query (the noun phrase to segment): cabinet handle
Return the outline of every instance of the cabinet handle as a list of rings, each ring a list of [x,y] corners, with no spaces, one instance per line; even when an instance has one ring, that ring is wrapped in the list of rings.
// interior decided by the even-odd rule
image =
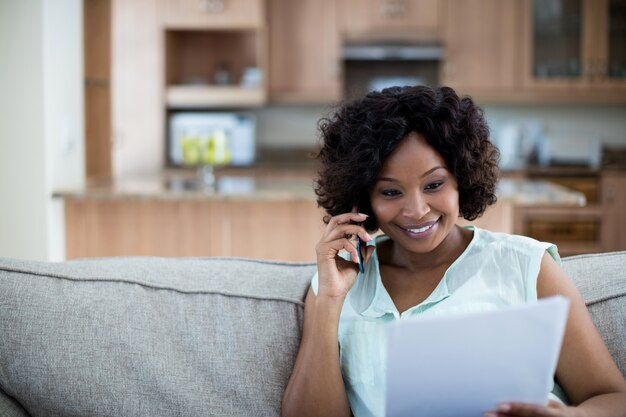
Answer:
[[[220,13],[224,11],[225,7],[225,0],[199,0],[199,8],[202,12],[207,13]]]
[[[608,186],[606,190],[606,202],[609,204],[613,204],[615,200],[616,192],[615,187],[613,186]]]
[[[405,0],[380,0],[380,12],[384,18],[400,18],[404,16],[406,7]]]

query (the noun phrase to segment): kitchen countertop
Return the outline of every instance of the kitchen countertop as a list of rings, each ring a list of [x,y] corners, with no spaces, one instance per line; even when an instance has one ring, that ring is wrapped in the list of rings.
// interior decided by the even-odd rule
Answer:
[[[113,181],[91,182],[84,189],[74,190],[60,190],[54,193],[55,197],[70,199],[91,199],[114,200],[132,199],[167,200],[208,200],[212,199],[252,201],[283,200],[308,200],[315,201],[312,170],[291,168],[275,169],[261,167],[241,169],[224,169],[216,172],[217,179],[216,187],[199,187],[194,175],[188,171],[168,171],[160,175],[130,178]],[[582,193],[544,180],[531,180],[519,178],[503,178],[498,185],[497,193],[499,201],[522,205],[562,205],[583,206],[587,203]]]

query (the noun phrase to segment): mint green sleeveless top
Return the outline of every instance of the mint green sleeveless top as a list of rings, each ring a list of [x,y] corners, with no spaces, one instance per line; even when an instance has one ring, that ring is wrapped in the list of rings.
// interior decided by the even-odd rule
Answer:
[[[537,279],[542,258],[546,251],[560,264],[560,258],[554,245],[522,236],[491,232],[469,226],[474,232],[470,244],[454,263],[450,266],[433,292],[421,303],[401,313],[397,309],[382,283],[376,251],[367,263],[363,274],[359,274],[344,303],[340,318],[338,334],[341,369],[351,408],[355,417],[384,416],[385,404],[386,350],[386,324],[411,316],[437,316],[489,311],[505,307],[537,302]],[[313,277],[311,287],[316,295],[318,287],[318,274]],[[376,245],[389,237],[380,236],[368,244]],[[546,393],[546,398],[558,400],[552,393]],[[442,401],[446,398],[442,392]]]

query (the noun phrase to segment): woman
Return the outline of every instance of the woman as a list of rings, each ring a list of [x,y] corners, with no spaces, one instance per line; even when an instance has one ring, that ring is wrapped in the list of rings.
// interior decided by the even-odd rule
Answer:
[[[566,406],[549,392],[549,404],[502,403],[496,410],[485,410],[485,416],[626,416],[626,383],[593,325],[580,294],[559,266],[560,260],[554,245],[524,237],[456,226],[459,216],[473,221],[496,201],[498,151],[489,140],[489,131],[481,111],[469,97],[459,98],[451,88],[396,87],[368,94],[364,99],[343,106],[331,119],[322,121],[323,145],[319,155],[323,167],[316,188],[319,204],[327,210],[325,231],[316,248],[318,269],[306,298],[303,336],[293,371],[283,398],[283,416],[383,416],[384,408],[385,324],[409,316],[443,315],[482,311],[535,302],[540,298],[560,294],[570,299],[570,313],[555,377],[574,406]],[[366,263],[363,273],[358,272],[359,255],[349,236],[357,236],[368,244],[360,249]],[[367,233],[380,230],[385,234],[374,239]]]

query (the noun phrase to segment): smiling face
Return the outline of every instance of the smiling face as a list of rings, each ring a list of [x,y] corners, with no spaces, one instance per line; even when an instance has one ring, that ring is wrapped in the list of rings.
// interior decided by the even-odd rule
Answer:
[[[385,161],[377,179],[369,191],[372,210],[377,220],[381,230],[404,249],[412,253],[425,254],[437,249],[455,228],[459,213],[459,195],[456,178],[448,171],[444,158],[430,146],[422,135],[413,132],[405,137]]]

